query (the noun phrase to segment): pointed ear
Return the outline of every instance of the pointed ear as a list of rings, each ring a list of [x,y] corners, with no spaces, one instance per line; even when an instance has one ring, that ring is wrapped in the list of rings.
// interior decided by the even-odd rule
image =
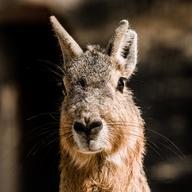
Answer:
[[[56,16],[51,16],[50,19],[50,21],[52,25],[54,31],[58,39],[62,52],[63,55],[63,59],[67,59],[69,60],[79,56],[83,53],[82,49],[80,47],[74,40],[61,25],[55,17]]]
[[[122,20],[119,25],[115,32],[114,36],[110,39],[106,49],[108,55],[116,60],[121,69],[122,69],[125,76],[125,77],[129,78],[133,72],[135,68],[137,61],[137,34],[133,30],[129,29],[128,30],[129,24],[127,20]]]

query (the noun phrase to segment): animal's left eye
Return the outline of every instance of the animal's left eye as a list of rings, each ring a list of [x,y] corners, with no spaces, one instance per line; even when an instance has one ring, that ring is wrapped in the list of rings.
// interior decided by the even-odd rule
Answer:
[[[120,77],[118,81],[117,88],[117,90],[121,92],[122,93],[123,93],[124,85],[124,79],[126,78]]]

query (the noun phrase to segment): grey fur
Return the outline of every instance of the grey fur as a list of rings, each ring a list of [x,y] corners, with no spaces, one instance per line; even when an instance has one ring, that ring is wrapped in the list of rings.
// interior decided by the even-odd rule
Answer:
[[[53,15],[51,21],[57,37],[59,41],[63,55],[67,54],[68,59],[64,63],[64,70],[65,74],[63,80],[66,92],[61,108],[60,133],[60,144],[61,158],[60,167],[61,171],[60,192],[87,192],[91,191],[100,192],[150,192],[143,169],[143,156],[145,152],[144,123],[140,115],[140,111],[132,99],[132,92],[125,86],[127,81],[134,72],[137,61],[137,34],[133,30],[129,29],[128,21],[124,20],[121,21],[113,36],[109,41],[107,47],[103,49],[96,45],[88,45],[86,51],[82,53],[82,50],[67,32],[61,26]]]

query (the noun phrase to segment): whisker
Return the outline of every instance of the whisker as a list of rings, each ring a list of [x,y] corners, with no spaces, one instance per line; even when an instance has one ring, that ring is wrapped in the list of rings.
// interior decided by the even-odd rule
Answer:
[[[141,128],[143,127],[137,124],[132,124],[121,121],[120,121],[118,122],[107,123],[107,125],[111,125],[115,126],[113,127],[118,126],[130,127]]]
[[[118,133],[128,135],[134,136],[144,139],[144,137],[140,135],[138,135],[138,134],[134,132],[135,133],[128,131],[124,132],[126,131],[114,130],[109,130],[115,133]]]
[[[160,142],[156,141],[158,143],[166,147],[172,151],[173,152],[181,158],[179,159],[182,159],[187,165],[188,163],[188,161],[184,154],[182,152],[173,142],[163,135],[153,130],[149,129],[147,129],[147,130],[152,132],[162,137],[164,140],[165,141],[173,146],[179,153],[176,152],[172,149],[168,147]],[[180,152],[180,156],[179,154]]]
[[[41,66],[49,70],[45,70],[38,68],[31,68],[31,67],[27,69],[29,69],[36,70],[46,72],[50,72],[56,75],[61,78],[65,75],[63,74],[65,74],[63,69],[58,65],[52,62],[45,60],[38,60],[39,65],[37,66]]]
[[[56,114],[60,116],[60,113],[56,112],[45,112],[47,113],[43,113],[36,115],[35,115],[31,117],[27,118],[27,122],[28,121],[32,120],[38,117],[40,117],[46,115],[50,115],[52,117],[54,116],[51,114]]]
[[[44,156],[44,159],[49,152],[54,146],[54,145],[58,144],[59,142],[59,138],[54,138],[56,139],[52,139],[50,142],[46,143],[45,147],[46,145],[46,147],[50,146],[51,146]],[[50,145],[53,143],[55,144],[53,145]]]
[[[47,130],[54,127],[54,126],[59,125],[57,126],[59,130],[59,126],[60,122],[53,118],[55,117],[51,116],[53,115],[49,113],[43,113],[36,116],[34,116],[28,119],[29,120],[31,120],[37,117],[45,115],[49,115],[55,120],[57,121],[49,123],[48,123],[38,126],[35,128],[34,128],[28,132],[27,132],[25,136],[31,134],[31,133],[36,131],[39,130],[39,132],[43,130]],[[71,123],[65,122],[61,123],[67,125],[71,125]],[[65,128],[65,126],[62,126],[62,128]]]
[[[158,141],[154,141],[157,143],[163,146],[171,151],[176,155],[186,164],[188,164],[188,160],[186,158],[183,154],[182,152],[181,152],[182,156],[174,150],[166,145]],[[180,153],[180,150],[178,150],[179,151]]]
[[[164,159],[163,156],[155,149],[156,146],[157,149],[160,150],[159,148],[153,141],[149,140],[148,141],[149,141],[155,146],[154,148],[153,146],[152,146],[147,142],[146,143],[147,147],[148,146],[155,151],[162,160]],[[161,152],[162,152],[163,151],[161,151]],[[164,155],[165,155],[165,154],[164,153]],[[167,158],[168,158],[168,157],[167,156]]]
[[[19,138],[19,140],[23,140],[21,139],[25,138],[32,133],[35,132],[35,136],[31,136],[27,138],[27,140],[31,140],[35,138],[40,136],[45,135],[50,132],[53,132],[53,130],[47,130],[55,126],[55,124],[57,124],[57,122],[55,122],[55,123],[50,123],[41,126],[37,126],[39,127],[32,129],[34,130],[29,131],[24,135]],[[6,158],[10,156],[13,152],[19,148],[22,144],[20,141],[16,146],[12,147],[13,149],[1,159],[0,158],[0,162],[4,161]],[[53,126],[49,126],[43,129],[43,126],[51,125],[52,124],[53,124]],[[13,166],[13,167],[19,162],[19,158],[18,160]],[[36,131],[40,128],[42,129],[38,130],[38,134]],[[45,131],[46,129],[46,133]]]
[[[53,123],[48,123],[37,127],[27,132],[23,137],[26,137],[31,134],[35,132],[35,136],[36,135],[34,138],[38,136],[39,135],[43,134],[44,132],[44,134],[50,132],[54,131],[53,130],[52,128],[56,127],[55,128],[59,127],[60,126],[55,126],[59,123],[57,122],[51,122]],[[33,136],[32,138],[28,137],[28,139],[33,139]],[[40,132],[45,131],[42,133]],[[41,134],[38,134],[39,133]]]
[[[59,65],[49,61],[45,60],[37,60],[41,62],[43,62],[40,64],[42,65],[42,63],[46,63],[47,64],[57,69],[58,70],[64,75],[65,73],[63,69],[63,67],[62,69]],[[47,67],[47,66],[46,65],[46,67]]]
[[[62,75],[52,70],[48,67],[46,67],[50,70],[43,69],[39,69],[30,67],[28,67],[28,69],[36,71],[47,72],[49,72],[50,74],[50,72],[56,75],[61,78],[62,76]]]
[[[40,133],[37,134],[28,138],[28,140],[31,140],[37,138],[41,136],[46,135],[49,133],[52,133],[48,135],[52,135],[53,131],[54,130],[48,130],[41,132],[43,130],[39,131]],[[54,127],[54,126],[53,125],[53,127]]]
[[[171,151],[175,154],[180,157],[180,159],[186,163],[188,163],[187,159],[186,158],[182,152],[173,142],[163,135],[153,130],[147,129],[145,130],[150,131],[158,135],[167,143],[171,144],[178,152],[177,152],[171,148],[160,142],[156,141],[155,142],[165,147]],[[126,121],[118,121],[109,123],[106,124],[115,128],[118,126],[123,127],[131,127],[140,128],[142,127],[137,125],[126,123]],[[124,130],[119,131],[121,130],[110,130],[113,131],[118,131],[118,133],[123,134],[127,134],[138,137],[142,137],[143,139],[145,138],[140,135],[136,133],[138,132],[130,131],[131,130],[126,131],[123,129]],[[155,148],[148,144],[151,148],[153,148],[154,151],[163,159],[162,155],[158,152]],[[150,141],[153,145],[154,146],[158,149],[160,150],[156,144],[154,142]]]
[[[25,163],[30,156],[33,156],[34,157],[38,150],[39,152],[40,148],[38,147],[42,146],[41,147],[43,146],[44,147],[47,145],[43,145],[47,142],[47,139],[49,139],[53,136],[56,135],[60,136],[58,134],[58,132],[54,131],[56,132],[53,132],[46,137],[40,140],[37,144],[33,146],[31,150],[29,151],[24,159],[22,164],[21,165],[19,169],[20,172],[23,167]],[[57,138],[58,140],[58,137]]]

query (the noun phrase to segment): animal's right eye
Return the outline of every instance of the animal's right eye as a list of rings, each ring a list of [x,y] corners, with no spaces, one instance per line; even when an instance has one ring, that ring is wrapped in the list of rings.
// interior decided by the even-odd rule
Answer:
[[[117,86],[117,89],[122,93],[123,93],[124,85],[124,78],[122,77],[120,78],[119,78]]]
[[[81,86],[83,88],[87,87],[86,86],[86,80],[82,78],[78,80],[80,81],[78,82]]]

